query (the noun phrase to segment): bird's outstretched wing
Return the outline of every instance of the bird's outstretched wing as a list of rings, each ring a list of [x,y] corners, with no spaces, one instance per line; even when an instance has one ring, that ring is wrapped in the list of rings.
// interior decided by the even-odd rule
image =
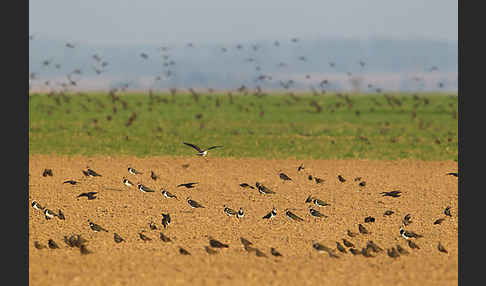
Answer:
[[[213,147],[209,147],[207,150],[215,149],[216,148],[220,148],[224,146],[212,146]]]
[[[199,147],[193,144],[185,142],[183,142],[184,144],[193,148],[199,152],[203,152]]]

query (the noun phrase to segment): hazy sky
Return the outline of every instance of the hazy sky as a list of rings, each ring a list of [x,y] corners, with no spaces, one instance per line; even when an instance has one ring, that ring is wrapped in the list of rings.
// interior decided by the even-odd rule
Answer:
[[[245,0],[241,1],[221,0],[199,0],[187,1],[143,0],[139,1],[129,0],[80,0],[76,1],[62,0],[29,0],[29,33],[39,37],[53,38],[77,42],[104,43],[108,44],[121,43],[153,43],[226,42],[247,41],[268,39],[282,40],[294,37],[316,38],[322,36],[338,36],[366,38],[387,36],[404,39],[413,38],[425,38],[458,41],[458,0],[409,0],[405,1],[379,0],[366,1],[360,0],[311,0],[307,1],[287,0]]]

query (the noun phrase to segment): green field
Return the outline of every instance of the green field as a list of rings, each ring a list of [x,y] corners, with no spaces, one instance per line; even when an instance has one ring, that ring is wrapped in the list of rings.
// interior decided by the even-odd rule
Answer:
[[[192,142],[204,148],[214,145],[224,145],[222,149],[211,150],[211,157],[243,157],[317,159],[344,159],[349,158],[372,159],[399,159],[404,158],[428,160],[457,160],[458,152],[458,95],[397,93],[387,94],[333,94],[327,93],[323,95],[297,94],[244,95],[239,93],[227,94],[203,94],[199,95],[159,93],[123,93],[112,95],[108,93],[34,94],[29,95],[29,154],[135,155],[140,157],[149,156],[192,156],[195,152],[181,142]]]

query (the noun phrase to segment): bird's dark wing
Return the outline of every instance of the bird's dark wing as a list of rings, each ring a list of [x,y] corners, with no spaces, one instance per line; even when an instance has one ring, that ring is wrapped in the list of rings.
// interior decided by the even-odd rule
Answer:
[[[209,150],[222,147],[224,146],[213,146],[211,147],[210,147],[206,150]]]
[[[184,144],[193,148],[199,152],[202,152],[202,150],[197,146],[193,144],[185,142],[183,142]]]

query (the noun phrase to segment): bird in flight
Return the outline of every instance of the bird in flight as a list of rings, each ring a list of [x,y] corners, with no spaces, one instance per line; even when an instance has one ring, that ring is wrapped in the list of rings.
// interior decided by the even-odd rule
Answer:
[[[213,146],[208,148],[204,150],[193,144],[185,142],[183,142],[184,144],[193,148],[197,151],[196,155],[200,156],[205,157],[208,155],[208,151],[213,149],[222,147],[224,146]]]

